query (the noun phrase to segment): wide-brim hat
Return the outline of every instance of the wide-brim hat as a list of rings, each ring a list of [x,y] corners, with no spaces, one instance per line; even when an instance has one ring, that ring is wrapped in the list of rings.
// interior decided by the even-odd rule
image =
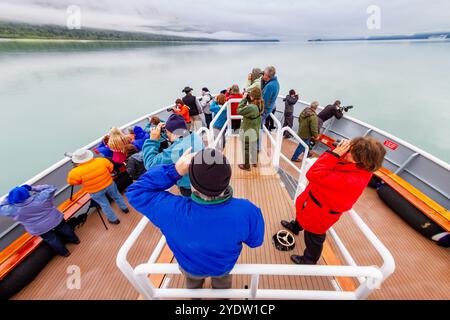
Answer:
[[[84,149],[78,149],[80,150],[76,150],[71,156],[71,159],[73,163],[80,164],[85,163],[93,159],[94,155],[92,151]]]
[[[187,93],[193,91],[193,88],[192,88],[188,86],[186,86],[182,91],[182,92]]]

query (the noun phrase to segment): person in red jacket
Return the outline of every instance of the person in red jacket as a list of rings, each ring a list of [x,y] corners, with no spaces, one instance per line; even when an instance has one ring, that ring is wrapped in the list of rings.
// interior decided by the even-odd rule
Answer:
[[[372,173],[381,167],[386,152],[383,145],[373,137],[359,137],[349,141],[344,139],[333,151],[329,150],[319,157],[306,174],[309,184],[296,200],[296,220],[289,222],[285,220],[281,221],[282,226],[297,235],[304,229],[305,249],[303,255],[292,255],[291,260],[297,264],[316,264],[321,255],[327,230],[335,224],[344,212],[350,210],[361,195],[372,176]]]
[[[226,94],[226,97],[227,101],[231,99],[241,99],[244,97],[243,96],[240,92],[239,86],[237,84],[233,84]],[[232,130],[237,130],[239,129],[241,124],[241,120],[237,119],[232,119],[231,122]],[[238,115],[237,109],[239,104],[239,102],[234,102],[232,103],[231,104],[231,115]]]

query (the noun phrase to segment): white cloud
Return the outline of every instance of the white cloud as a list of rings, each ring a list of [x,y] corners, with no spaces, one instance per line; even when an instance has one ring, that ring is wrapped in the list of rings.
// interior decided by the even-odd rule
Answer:
[[[301,39],[319,36],[346,35],[361,35],[399,33],[411,33],[423,31],[450,29],[450,2],[446,0],[425,1],[421,0],[301,0],[226,0],[198,0],[194,1],[180,0],[95,0],[15,0],[0,2],[0,19],[26,22],[65,25],[67,5],[79,5],[82,11],[82,26],[121,30],[153,32],[176,35],[199,36],[228,39],[233,38],[266,37],[289,38]],[[367,7],[373,4],[380,6],[381,10],[382,26],[381,30],[371,31],[366,28]]]

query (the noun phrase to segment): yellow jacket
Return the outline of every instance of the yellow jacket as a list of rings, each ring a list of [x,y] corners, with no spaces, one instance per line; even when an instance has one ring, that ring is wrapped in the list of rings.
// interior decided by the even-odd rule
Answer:
[[[71,185],[78,185],[82,184],[84,189],[90,194],[98,192],[104,189],[110,185],[113,181],[111,175],[112,170],[113,172],[113,164],[108,160],[104,158],[95,158],[85,163],[81,164],[74,168],[70,171],[67,178],[67,182]]]

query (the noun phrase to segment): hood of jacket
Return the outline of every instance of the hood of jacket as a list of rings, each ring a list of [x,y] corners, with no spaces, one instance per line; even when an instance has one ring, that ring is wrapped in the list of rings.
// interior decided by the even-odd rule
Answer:
[[[300,117],[302,118],[306,118],[310,117],[314,115],[316,115],[315,111],[309,107],[306,108],[301,112]]]
[[[133,131],[135,135],[135,139],[141,139],[145,137],[146,133],[140,126],[135,126],[133,129]]]

